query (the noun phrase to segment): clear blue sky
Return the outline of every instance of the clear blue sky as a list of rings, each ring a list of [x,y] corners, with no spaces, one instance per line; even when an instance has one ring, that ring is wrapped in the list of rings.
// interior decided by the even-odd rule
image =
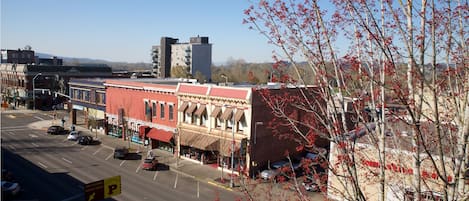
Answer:
[[[249,62],[270,62],[273,48],[258,32],[248,29],[248,25],[242,23],[244,16],[243,11],[250,5],[248,0],[233,0],[229,1],[219,0],[1,0],[1,49],[17,49],[29,45],[38,52],[68,57],[79,57],[129,62],[150,62],[150,50],[152,45],[158,45],[161,37],[166,36],[178,38],[180,42],[188,42],[190,37],[199,35],[209,37],[209,41],[213,44],[212,51],[212,60],[215,64],[225,62],[230,58],[235,59],[243,59]]]

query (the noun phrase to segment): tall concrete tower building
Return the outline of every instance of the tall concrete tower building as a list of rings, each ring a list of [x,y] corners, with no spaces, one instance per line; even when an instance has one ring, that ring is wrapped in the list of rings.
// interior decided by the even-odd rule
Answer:
[[[171,68],[178,67],[185,67],[194,78],[196,74],[200,74],[205,77],[205,81],[211,81],[211,70],[212,44],[209,43],[208,37],[191,37],[189,43],[178,43],[178,39],[167,37],[162,37],[159,46],[152,46],[152,59],[153,73],[155,77],[162,78],[171,77]]]

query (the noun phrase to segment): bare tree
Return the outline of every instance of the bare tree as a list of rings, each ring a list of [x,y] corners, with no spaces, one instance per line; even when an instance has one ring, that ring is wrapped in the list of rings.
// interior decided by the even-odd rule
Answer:
[[[298,139],[299,150],[310,146],[316,138],[326,138],[334,144],[338,157],[331,163],[324,164],[335,182],[328,182],[327,191],[337,191],[344,200],[386,200],[389,195],[386,190],[395,188],[396,183],[389,166],[402,159],[389,158],[389,147],[402,139],[398,131],[393,131],[396,135],[388,136],[392,125],[399,122],[409,126],[412,141],[409,161],[414,161],[411,169],[413,182],[409,189],[401,187],[400,191],[410,192],[416,199],[422,200],[425,192],[435,192],[444,200],[460,200],[469,198],[464,176],[467,172],[469,123],[469,83],[467,37],[468,1],[386,1],[382,0],[366,1],[335,0],[326,4],[315,0],[302,2],[290,1],[268,1],[260,0],[245,10],[245,23],[265,37],[276,49],[274,56],[275,62],[288,61],[296,74],[294,79],[283,79],[279,81],[298,86],[308,83],[315,83],[319,93],[314,99],[305,96],[288,103],[311,115],[310,121],[299,121],[281,110],[279,98],[265,98],[271,103],[273,114],[290,122],[292,138]],[[354,137],[361,132],[366,133],[366,138],[373,149],[373,158],[377,159],[378,171],[361,165],[367,156],[363,155],[365,149],[357,147],[356,139],[350,140],[351,133]],[[363,176],[379,185],[378,195],[370,198]],[[304,61],[313,76],[305,76],[300,67]],[[390,103],[400,105],[399,112],[388,111]],[[436,173],[429,180],[428,169]],[[308,199],[298,190],[299,199]],[[315,107],[319,102],[327,103],[321,108]],[[398,146],[394,150],[404,149]]]

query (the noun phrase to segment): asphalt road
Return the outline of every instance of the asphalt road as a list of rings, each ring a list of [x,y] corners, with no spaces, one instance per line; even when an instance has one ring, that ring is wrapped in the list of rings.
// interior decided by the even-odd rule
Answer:
[[[112,157],[113,149],[105,144],[83,146],[66,140],[66,135],[48,135],[45,130],[31,130],[27,125],[32,122],[51,119],[48,115],[40,113],[29,113],[1,114],[1,127],[2,167],[11,171],[24,190],[15,200],[67,201],[84,200],[84,184],[120,175],[122,183],[122,193],[107,200],[126,200],[130,201],[149,200],[175,201],[180,200],[235,200],[240,197],[240,194],[232,192],[183,176],[171,171],[167,167],[161,166],[159,171],[146,171],[141,169],[141,155],[134,155],[125,160],[119,160]]]

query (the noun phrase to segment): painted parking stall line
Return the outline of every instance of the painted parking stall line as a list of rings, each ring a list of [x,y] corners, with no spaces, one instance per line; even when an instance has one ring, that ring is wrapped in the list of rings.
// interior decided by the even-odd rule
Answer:
[[[156,178],[158,175],[158,170],[157,172],[156,170],[154,175],[153,180],[156,180]]]
[[[33,117],[42,121],[46,120],[38,116],[35,116]]]
[[[125,162],[127,160],[125,160],[121,162],[120,165],[121,167]]]
[[[72,161],[69,160],[63,157],[62,156],[62,160],[66,161],[68,163],[72,164]]]
[[[48,167],[42,163],[40,162],[37,163],[45,169],[49,168]]]
[[[113,153],[112,153],[107,157],[104,159],[107,160],[113,156]]]
[[[101,147],[92,154],[95,155],[104,147]],[[107,159],[106,158],[106,160],[107,160]]]

